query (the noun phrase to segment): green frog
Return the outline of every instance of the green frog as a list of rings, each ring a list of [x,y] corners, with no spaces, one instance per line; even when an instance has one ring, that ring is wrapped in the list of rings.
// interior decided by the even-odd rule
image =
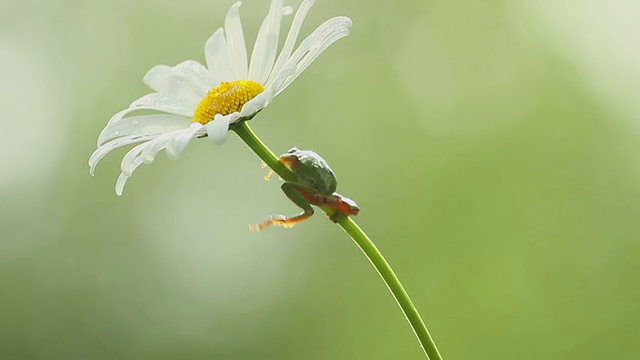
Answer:
[[[315,213],[311,205],[326,207],[334,210],[328,217],[336,223],[340,214],[347,216],[356,215],[360,212],[357,204],[352,200],[335,192],[337,188],[337,181],[334,173],[325,160],[318,154],[309,150],[303,150],[293,147],[288,152],[281,155],[279,160],[298,177],[296,182],[284,182],[281,187],[286,196],[299,207],[303,209],[302,213],[293,216],[275,215],[260,224],[248,226],[251,231],[259,231],[272,225],[276,225],[289,228],[308,219]]]

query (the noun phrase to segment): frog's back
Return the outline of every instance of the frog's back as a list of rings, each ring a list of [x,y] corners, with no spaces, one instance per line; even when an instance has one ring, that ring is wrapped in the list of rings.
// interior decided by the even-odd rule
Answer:
[[[303,168],[298,167],[298,178],[300,183],[305,186],[316,190],[325,195],[331,195],[337,190],[337,181],[334,173],[325,160],[319,155],[312,151],[306,150],[304,151],[300,151],[297,155],[299,160],[307,165]]]

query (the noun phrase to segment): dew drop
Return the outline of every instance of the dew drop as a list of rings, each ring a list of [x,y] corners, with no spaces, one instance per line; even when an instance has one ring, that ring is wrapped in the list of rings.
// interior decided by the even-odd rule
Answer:
[[[115,131],[112,133],[116,136],[120,134],[120,132],[119,131]]]
[[[132,121],[131,119],[131,124],[133,125],[137,125],[139,124],[139,120],[135,119],[133,119]]]

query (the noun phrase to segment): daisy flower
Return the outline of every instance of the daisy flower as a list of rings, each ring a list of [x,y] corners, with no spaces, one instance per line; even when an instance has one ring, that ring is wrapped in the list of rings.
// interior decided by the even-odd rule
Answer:
[[[283,0],[273,0],[259,30],[249,61],[239,14],[240,1],[233,4],[226,16],[224,26],[216,30],[205,44],[206,67],[195,60],[187,60],[175,66],[158,65],[150,70],[143,79],[144,83],[155,91],[136,100],[127,108],[114,115],[99,136],[96,149],[89,159],[90,172],[93,177],[97,163],[112,150],[123,146],[140,143],[124,155],[121,164],[121,174],[117,180],[115,190],[117,195],[121,195],[126,181],[141,164],[152,162],[157,154],[164,149],[170,159],[178,159],[192,139],[208,136],[215,144],[222,144],[231,124],[251,119],[285,89],[327,48],[336,41],[348,35],[352,23],[349,18],[342,16],[331,18],[319,26],[294,49],[303,21],[315,0],[304,0],[295,15],[286,38],[278,55],[278,42],[282,17],[293,13],[292,8],[283,6]],[[137,110],[152,110],[153,114],[130,116]]]

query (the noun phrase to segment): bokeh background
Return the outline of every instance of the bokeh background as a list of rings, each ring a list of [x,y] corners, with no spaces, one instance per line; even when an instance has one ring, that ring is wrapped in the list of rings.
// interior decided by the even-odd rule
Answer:
[[[255,130],[279,154],[293,145],[321,152],[338,174],[340,192],[357,200],[363,210],[357,219],[387,257],[420,310],[445,359],[637,359],[639,355],[640,123],[640,2],[634,0],[370,1],[318,0],[305,23],[303,36],[332,15],[348,15],[355,21],[352,34],[329,49],[268,108],[252,121]],[[113,190],[124,148],[111,154],[99,165],[95,179],[89,176],[87,163],[98,135],[110,116],[147,92],[141,77],[157,63],[173,65],[186,59],[204,60],[203,43],[222,22],[232,1],[208,0],[0,0],[0,321],[0,359],[423,359],[411,330],[382,282],[349,238],[321,214],[292,230],[273,228],[257,234],[247,232],[247,224],[261,221],[273,213],[293,213],[299,210],[280,193],[277,177],[266,183],[259,159],[234,135],[222,147],[205,140],[193,141],[180,161],[170,161],[162,153],[152,165],[140,167],[120,198]],[[253,40],[269,2],[246,0],[241,9],[246,37]]]

